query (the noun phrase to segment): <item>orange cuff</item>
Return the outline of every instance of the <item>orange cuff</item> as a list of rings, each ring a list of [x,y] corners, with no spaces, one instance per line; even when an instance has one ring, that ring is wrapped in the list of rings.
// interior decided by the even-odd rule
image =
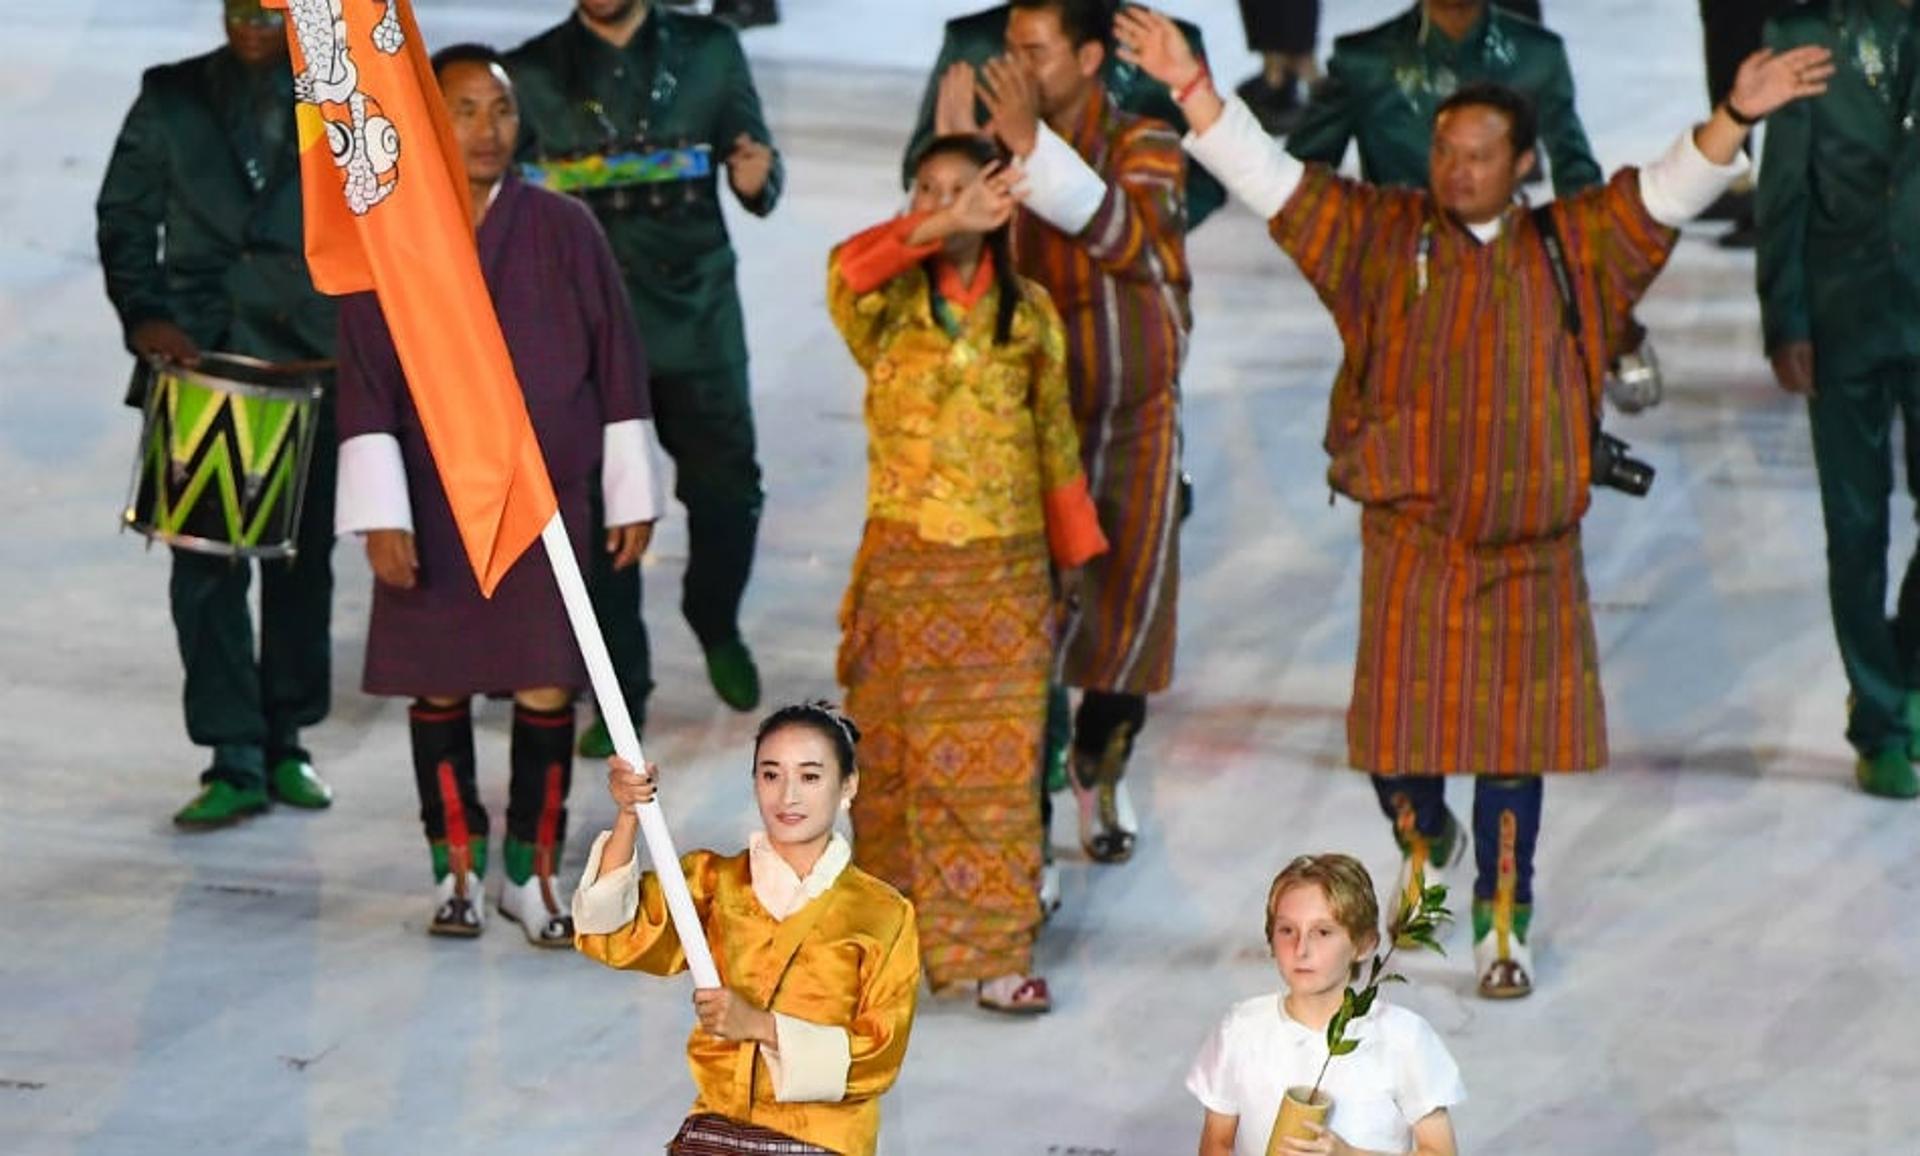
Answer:
[[[835,258],[842,279],[855,294],[864,294],[874,291],[939,251],[940,242],[931,242],[918,246],[908,246],[907,239],[929,213],[920,213],[897,218],[872,227],[843,242],[836,251]]]
[[[1108,550],[1109,543],[1100,526],[1084,475],[1078,475],[1070,482],[1057,487],[1044,496],[1044,507],[1049,547],[1055,563],[1065,570],[1077,567]]]

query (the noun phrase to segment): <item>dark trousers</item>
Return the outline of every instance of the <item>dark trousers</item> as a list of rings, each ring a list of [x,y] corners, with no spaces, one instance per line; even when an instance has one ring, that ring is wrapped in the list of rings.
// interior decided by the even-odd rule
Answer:
[[[650,382],[656,433],[675,467],[675,494],[687,511],[689,548],[681,601],[683,615],[704,649],[739,638],[739,613],[752,565],[763,498],[745,363],[696,372],[654,372]],[[636,720],[644,719],[646,697],[651,688],[650,650],[641,614],[642,593],[639,567],[615,574],[600,550],[589,574],[589,586],[628,705]],[[594,487],[597,525],[601,524],[597,482]]]
[[[338,448],[330,399],[321,406],[293,560],[260,562],[261,604],[258,650],[248,596],[254,563],[174,549],[168,597],[185,676],[183,702],[187,733],[194,744],[213,748],[212,762],[201,781],[222,779],[241,787],[263,787],[268,766],[282,757],[302,756],[298,732],[325,719],[330,705],[330,617],[333,583],[331,561]]]
[[[1474,899],[1492,902],[1497,891],[1503,850],[1513,854],[1514,903],[1530,905],[1534,859],[1541,819],[1544,783],[1541,776],[1504,776],[1476,775],[1472,831],[1476,861]],[[1430,839],[1443,833],[1447,819],[1444,776],[1373,776],[1372,780],[1382,811],[1391,820],[1397,820],[1404,808],[1412,811],[1415,828]]]
[[[1240,0],[1240,8],[1249,49],[1256,52],[1294,56],[1311,55],[1316,49],[1321,6],[1318,0]]]
[[[1890,622],[1886,613],[1889,573],[1890,506],[1894,487],[1893,426],[1896,416],[1906,423],[1905,462],[1908,489],[1920,506],[1920,363],[1892,362],[1872,371],[1844,377],[1823,377],[1809,408],[1827,542],[1828,590],[1832,618],[1853,699],[1847,738],[1863,756],[1906,742],[1911,738],[1905,716],[1905,696],[1920,683],[1920,556],[1909,560],[1900,586],[1895,615]]]

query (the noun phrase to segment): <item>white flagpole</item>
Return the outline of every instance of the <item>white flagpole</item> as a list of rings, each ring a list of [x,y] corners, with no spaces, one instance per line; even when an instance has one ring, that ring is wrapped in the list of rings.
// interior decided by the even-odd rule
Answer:
[[[573,633],[586,662],[590,682],[618,755],[642,770],[647,764],[618,682],[561,514],[556,511],[542,532],[542,540],[557,581]],[[696,988],[720,988],[720,979],[689,891],[661,808],[656,801],[634,807],[655,874],[663,890],[670,918],[685,955]]]

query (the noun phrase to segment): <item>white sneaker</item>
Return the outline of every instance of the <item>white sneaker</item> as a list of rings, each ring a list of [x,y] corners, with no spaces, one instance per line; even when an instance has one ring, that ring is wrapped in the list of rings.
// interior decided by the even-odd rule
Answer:
[[[1123,777],[1124,761],[1109,770],[1076,751],[1074,766],[1069,776],[1077,804],[1079,837],[1082,848],[1093,861],[1104,864],[1121,864],[1131,859],[1138,832],[1138,821]],[[1088,775],[1092,782],[1083,784],[1083,775]]]
[[[1474,951],[1479,995],[1489,999],[1516,999],[1530,995],[1533,989],[1533,967],[1530,948],[1520,937],[1496,927],[1474,945]]]
[[[554,877],[535,874],[522,884],[515,884],[510,880],[504,880],[498,903],[500,914],[520,925],[529,942],[534,946],[546,948],[570,948],[573,942],[574,928],[571,915],[558,904]]]
[[[470,871],[462,874],[450,872],[436,884],[435,908],[428,930],[430,935],[473,939],[481,934],[484,924],[482,883],[479,876]]]

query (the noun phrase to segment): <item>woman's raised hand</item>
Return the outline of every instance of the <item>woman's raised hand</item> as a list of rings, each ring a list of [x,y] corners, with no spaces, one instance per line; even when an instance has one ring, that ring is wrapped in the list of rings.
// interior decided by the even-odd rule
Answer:
[[[633,805],[650,803],[656,797],[658,768],[650,763],[645,774],[634,771],[633,764],[618,756],[609,759],[608,784],[609,793],[624,815]]]
[[[960,192],[947,211],[957,229],[964,232],[987,233],[999,228],[1007,222],[1017,204],[1017,173],[997,160],[983,169],[977,177]]]
[[[1202,68],[1181,32],[1171,19],[1158,11],[1129,4],[1121,10],[1115,20],[1115,33],[1119,46],[1118,55],[1122,60],[1135,66],[1160,83],[1177,90],[1191,83]]]

